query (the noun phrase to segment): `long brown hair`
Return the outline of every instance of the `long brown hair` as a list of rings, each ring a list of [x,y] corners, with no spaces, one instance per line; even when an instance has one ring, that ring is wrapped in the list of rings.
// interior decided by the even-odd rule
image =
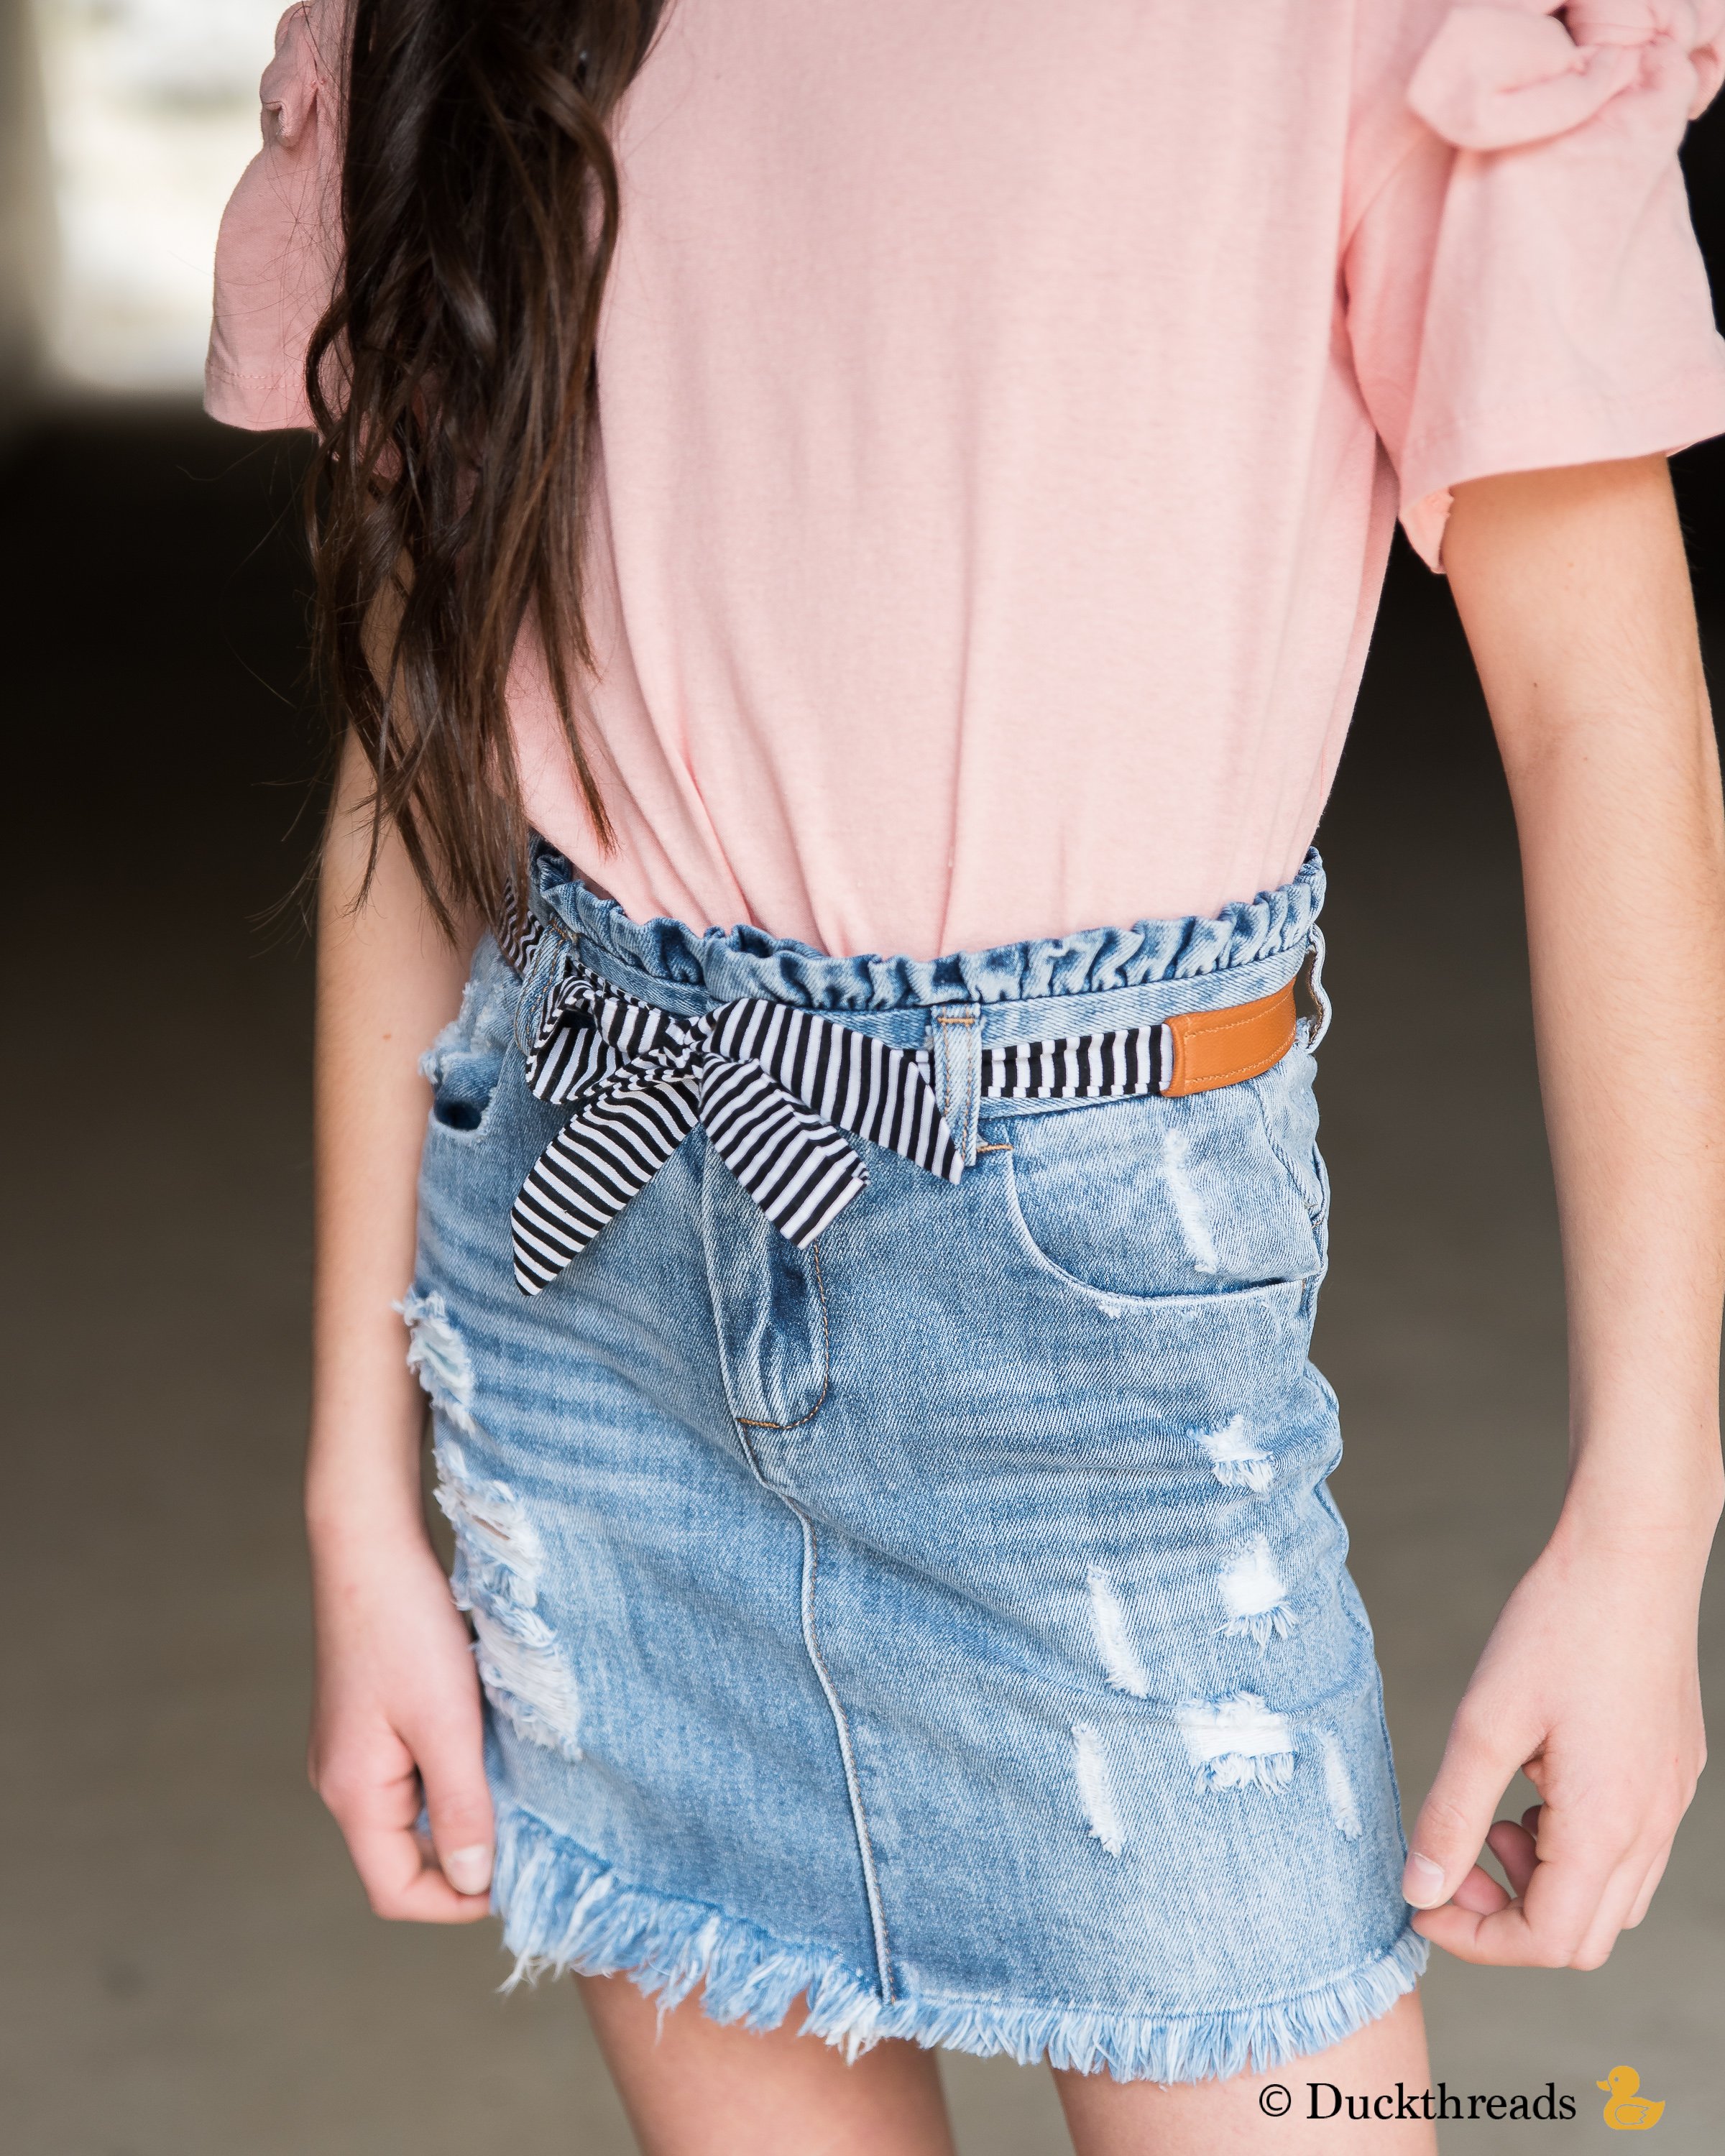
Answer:
[[[495,913],[504,883],[524,862],[527,832],[504,698],[510,660],[524,624],[538,633],[577,780],[603,845],[611,829],[576,715],[575,674],[591,662],[581,588],[582,542],[595,406],[595,346],[603,290],[618,236],[619,182],[607,126],[653,40],[663,0],[352,0],[341,200],[343,265],[306,357],[306,385],[320,437],[308,496],[316,581],[314,639],[337,726],[356,731],[373,772],[372,850],[393,823],[444,927],[457,906]]]

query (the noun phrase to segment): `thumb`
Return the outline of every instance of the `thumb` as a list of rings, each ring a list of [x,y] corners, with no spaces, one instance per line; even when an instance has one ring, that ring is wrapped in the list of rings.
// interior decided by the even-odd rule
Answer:
[[[1403,1878],[1404,1898],[1415,1908],[1434,1908],[1447,1901],[1476,1865],[1503,1794],[1522,1763],[1522,1755],[1500,1738],[1494,1740],[1459,1716],[1450,1732],[1439,1772],[1416,1820]]]
[[[467,1896],[484,1895],[490,1887],[494,1852],[493,1809],[484,1768],[481,1727],[476,1713],[470,1724],[425,1733],[415,1748],[433,1843],[440,1870],[457,1892]]]

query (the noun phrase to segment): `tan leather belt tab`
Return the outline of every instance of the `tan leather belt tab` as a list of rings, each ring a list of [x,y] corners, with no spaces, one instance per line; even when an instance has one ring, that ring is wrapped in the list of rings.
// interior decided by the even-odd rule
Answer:
[[[1216,1089],[1257,1076],[1275,1065],[1295,1045],[1296,1020],[1295,989],[1292,983],[1252,1002],[1215,1010],[1184,1014],[1164,1021],[1173,1045],[1172,1073],[1160,1089],[1165,1096],[1181,1096]]]

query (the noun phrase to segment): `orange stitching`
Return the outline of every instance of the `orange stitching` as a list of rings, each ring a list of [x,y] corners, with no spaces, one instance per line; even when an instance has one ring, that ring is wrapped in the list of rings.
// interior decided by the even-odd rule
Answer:
[[[736,1418],[740,1426],[781,1431],[795,1429],[812,1420],[819,1413],[830,1386],[830,1327],[818,1241],[810,1247],[823,1322],[823,1378],[821,1390],[813,1407],[803,1416],[783,1425],[758,1419]]]
[[[1183,1014],[1186,1021],[1184,1030],[1189,1036],[1208,1036],[1262,1023],[1274,1015],[1272,1011],[1261,1007],[1245,1016],[1219,1016],[1213,1024],[1204,1022],[1209,1014],[1200,1013]],[[1281,991],[1276,999],[1289,992]],[[1178,1024],[1180,1020],[1168,1021],[1173,1024]]]

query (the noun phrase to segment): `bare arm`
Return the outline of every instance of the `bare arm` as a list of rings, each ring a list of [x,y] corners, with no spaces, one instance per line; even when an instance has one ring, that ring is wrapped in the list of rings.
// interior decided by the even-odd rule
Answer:
[[[1539,1062],[1558,1190],[1568,1306],[1572,1435],[1569,1485],[1552,1540],[1506,1608],[1457,1715],[1442,1768],[1416,1824],[1406,1887],[1428,1937],[1472,1960],[1594,1967],[1645,1910],[1705,1757],[1695,1658],[1701,1578],[1721,1502],[1717,1361],[1725,1262],[1725,817],[1683,548],[1663,459],[1478,480],[1458,490],[1444,557],[1488,700],[1512,792],[1522,846]],[[1517,1895],[1471,1867],[1507,1780],[1524,1763],[1544,1803],[1521,1827],[1499,1821],[1489,1836]]]
[[[364,762],[350,742],[332,816],[320,892],[316,1116],[316,1249],[312,1425],[306,1491],[319,1649],[311,1755],[312,1779],[340,1822],[373,1906],[382,1915],[459,1922],[485,1913],[492,1820],[481,1764],[479,1692],[464,1627],[424,1528],[418,1478],[425,1401],[405,1363],[406,1332],[393,1306],[407,1292],[414,1264],[416,1168],[430,1095],[417,1058],[458,1007],[470,938],[453,947],[435,930],[399,842],[387,840],[370,893],[356,906],[367,850]],[[442,1869],[427,1864],[413,1833],[423,1785]]]

